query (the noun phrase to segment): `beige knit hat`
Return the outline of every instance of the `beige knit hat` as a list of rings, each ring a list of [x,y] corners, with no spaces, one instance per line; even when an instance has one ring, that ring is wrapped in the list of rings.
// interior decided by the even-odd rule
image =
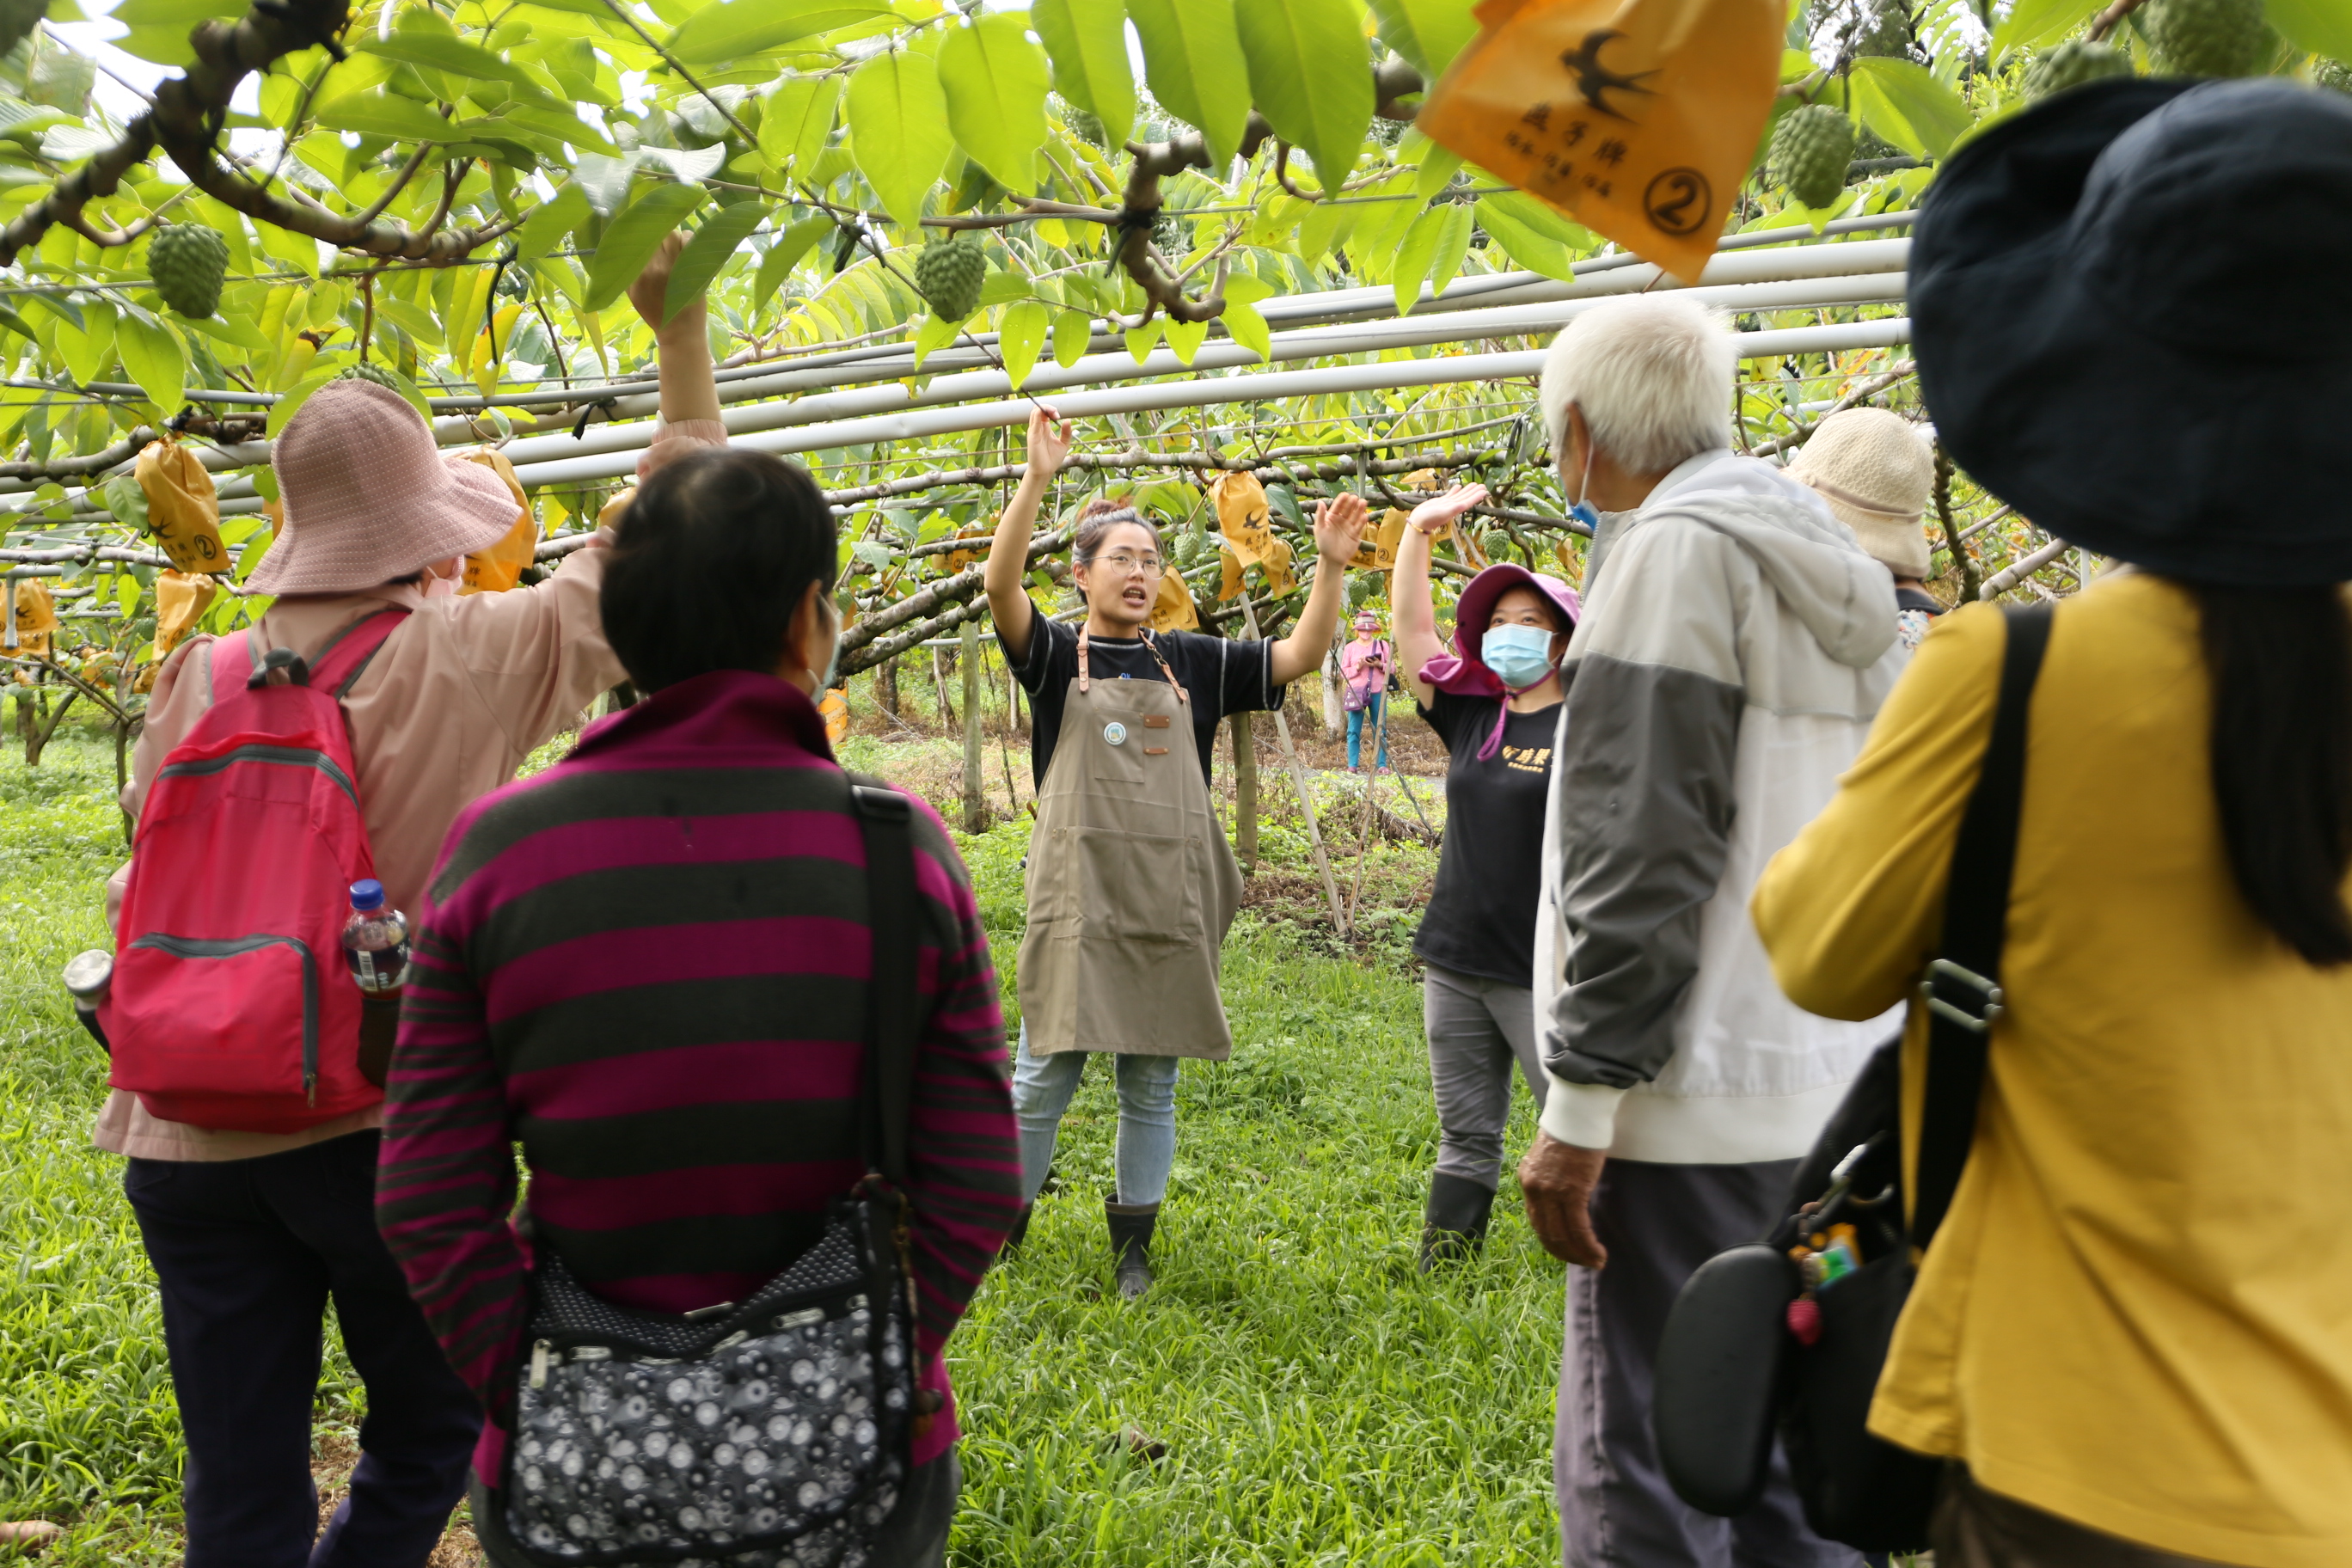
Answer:
[[[286,516],[285,531],[247,579],[249,589],[276,595],[352,593],[411,574],[428,563],[487,548],[517,522],[516,501],[493,469],[456,456],[444,459],[425,422],[398,393],[366,380],[331,381],[313,393],[278,435],[272,458]]]
[[[1863,550],[1900,577],[1925,578],[1930,566],[1930,552],[1921,522],[1933,486],[1934,460],[1928,446],[1902,416],[1885,409],[1860,407],[1836,413],[1822,420],[1786,471],[1822,495],[1836,516],[1853,529]]]

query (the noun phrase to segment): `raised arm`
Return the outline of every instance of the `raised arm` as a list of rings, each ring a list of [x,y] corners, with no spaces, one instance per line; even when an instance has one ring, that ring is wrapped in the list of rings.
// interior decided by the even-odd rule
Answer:
[[[1356,554],[1370,518],[1362,498],[1346,492],[1334,500],[1318,504],[1313,529],[1319,565],[1307,603],[1292,633],[1276,643],[1270,653],[1270,679],[1276,686],[1285,686],[1319,669],[1333,640],[1345,598],[1344,577],[1349,563]]]
[[[631,304],[655,333],[659,377],[659,406],[663,422],[675,425],[688,421],[719,421],[721,415],[708,334],[706,302],[699,294],[666,320],[663,313],[671,273],[688,237],[680,230],[667,237],[627,291]]]
[[[1433,537],[1470,508],[1487,499],[1486,487],[1472,483],[1420,504],[1412,514],[1398,546],[1391,595],[1400,668],[1416,702],[1425,707],[1432,700],[1432,689],[1420,677],[1425,665],[1444,651],[1436,633],[1430,567]]]
[[[1067,460],[1072,443],[1069,426],[1050,405],[1041,405],[1030,416],[1024,475],[996,529],[983,571],[983,583],[1001,647],[1009,665],[1017,668],[1026,659],[1035,611],[1024,584],[1027,568],[1027,553],[1038,510],[1050,481]]]

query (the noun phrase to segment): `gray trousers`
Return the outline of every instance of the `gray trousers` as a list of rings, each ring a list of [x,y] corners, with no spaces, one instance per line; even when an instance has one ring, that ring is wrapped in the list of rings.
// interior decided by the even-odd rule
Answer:
[[[1436,1170],[1493,1190],[1496,1188],[1509,1113],[1514,1064],[1528,1085],[1540,1115],[1549,1082],[1537,1055],[1530,989],[1427,964],[1424,970],[1424,1022],[1441,1138]]]
[[[1798,1161],[1712,1166],[1609,1160],[1591,1205],[1596,1234],[1610,1254],[1604,1269],[1568,1268],[1565,1342],[1555,1436],[1554,1469],[1566,1568],[1861,1568],[1863,1558],[1850,1548],[1823,1542],[1808,1530],[1777,1445],[1771,1482],[1755,1509],[1728,1521],[1699,1512],[1676,1499],[1658,1465],[1651,1426],[1653,1369],[1664,1320],[1683,1283],[1709,1257],[1763,1237],[1779,1215]]]

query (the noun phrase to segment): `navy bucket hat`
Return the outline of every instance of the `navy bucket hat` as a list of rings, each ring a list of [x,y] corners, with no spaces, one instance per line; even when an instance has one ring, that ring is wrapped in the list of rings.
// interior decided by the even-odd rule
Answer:
[[[1947,450],[1972,477],[2038,525],[2072,542],[2169,575],[2246,587],[2302,585],[2352,581],[2352,492],[2346,471],[2352,426],[2352,100],[2274,79],[2205,83],[2127,78],[2071,89],[1987,130],[1953,157],[1930,190],[1916,229],[1909,272],[1913,342],[1924,396]]]

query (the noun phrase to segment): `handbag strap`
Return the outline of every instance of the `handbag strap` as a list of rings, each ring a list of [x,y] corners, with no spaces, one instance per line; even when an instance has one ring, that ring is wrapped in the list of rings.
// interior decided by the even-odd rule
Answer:
[[[2052,606],[2045,604],[2004,611],[2007,637],[1990,737],[1953,850],[1939,951],[1919,981],[1918,994],[1929,1016],[1924,1106],[1910,1231],[1913,1246],[1926,1249],[1948,1210],[1973,1144],[1991,1026],[2004,1010],[2000,979],[2021,812],[2030,701],[2043,658],[2052,623]]]
[[[870,990],[865,1097],[869,1111],[864,1133],[866,1164],[898,1189],[905,1186],[914,1057],[919,1023],[915,934],[919,926],[909,804],[904,795],[878,781],[851,775],[850,789],[864,843],[869,891]]]

